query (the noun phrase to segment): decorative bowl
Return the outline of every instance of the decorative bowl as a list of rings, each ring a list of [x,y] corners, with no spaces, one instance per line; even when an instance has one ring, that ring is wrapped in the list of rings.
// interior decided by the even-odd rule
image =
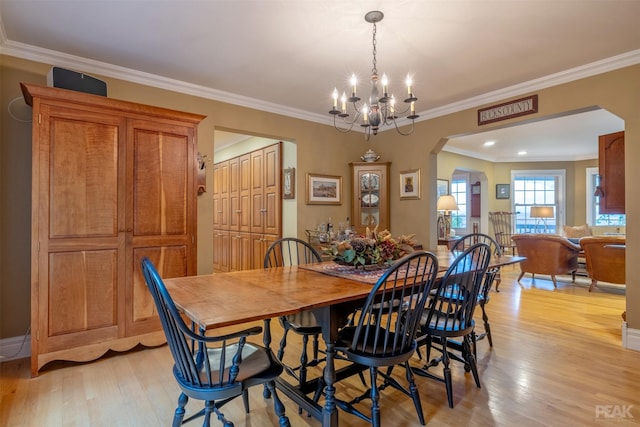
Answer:
[[[365,162],[374,162],[380,159],[380,156],[376,154],[373,150],[369,149],[368,151],[364,153],[361,157],[361,160]]]

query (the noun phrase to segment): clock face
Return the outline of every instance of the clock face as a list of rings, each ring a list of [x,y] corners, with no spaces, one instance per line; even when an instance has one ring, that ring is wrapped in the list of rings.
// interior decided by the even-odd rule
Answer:
[[[472,194],[476,195],[479,194],[480,194],[480,186],[478,185],[472,185]]]

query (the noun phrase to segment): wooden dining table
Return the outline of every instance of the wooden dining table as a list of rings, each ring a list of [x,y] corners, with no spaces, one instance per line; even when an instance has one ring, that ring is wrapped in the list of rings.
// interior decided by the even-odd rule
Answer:
[[[336,371],[334,362],[335,352],[334,344],[339,330],[348,315],[361,306],[371,290],[370,283],[308,269],[303,266],[290,266],[267,269],[261,269],[164,279],[165,284],[177,307],[200,328],[209,330],[256,321],[265,321],[264,344],[269,347],[271,339],[269,327],[270,319],[309,310],[313,313],[322,330],[322,336],[326,346],[326,363],[322,380],[324,387],[324,406],[319,405],[297,386],[292,384],[281,376],[277,381],[277,387],[306,411],[321,422],[323,427],[338,426],[338,413],[334,398],[335,394]],[[456,255],[446,250],[437,250],[440,275],[446,270]],[[522,261],[524,257],[506,256],[492,258],[490,265],[496,266],[516,263]]]

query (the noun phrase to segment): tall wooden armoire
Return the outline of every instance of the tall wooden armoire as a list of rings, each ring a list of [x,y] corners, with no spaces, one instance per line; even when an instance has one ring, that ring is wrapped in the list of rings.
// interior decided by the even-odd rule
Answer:
[[[141,258],[149,257],[164,278],[196,274],[197,228],[196,137],[198,124],[204,116],[127,102],[61,89],[21,84],[25,99],[33,108],[32,145],[32,169],[31,366],[34,377],[46,363],[55,360],[89,361],[98,358],[109,350],[125,351],[139,344],[158,345],[165,340],[152,298],[146,287],[140,267]]]

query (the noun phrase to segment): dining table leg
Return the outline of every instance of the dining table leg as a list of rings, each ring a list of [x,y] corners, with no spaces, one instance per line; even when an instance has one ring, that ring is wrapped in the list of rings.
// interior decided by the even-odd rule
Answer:
[[[271,338],[271,332],[270,327],[271,319],[264,319],[263,324],[263,346],[270,350]],[[263,397],[267,399],[271,397],[271,392],[268,388],[266,383],[263,388]]]
[[[326,348],[326,365],[324,371],[324,376],[325,388],[324,392],[325,396],[325,403],[323,410],[322,426],[327,427],[338,426],[338,414],[335,399],[335,380],[336,380],[334,359],[335,353],[335,346],[333,341],[327,341]]]

